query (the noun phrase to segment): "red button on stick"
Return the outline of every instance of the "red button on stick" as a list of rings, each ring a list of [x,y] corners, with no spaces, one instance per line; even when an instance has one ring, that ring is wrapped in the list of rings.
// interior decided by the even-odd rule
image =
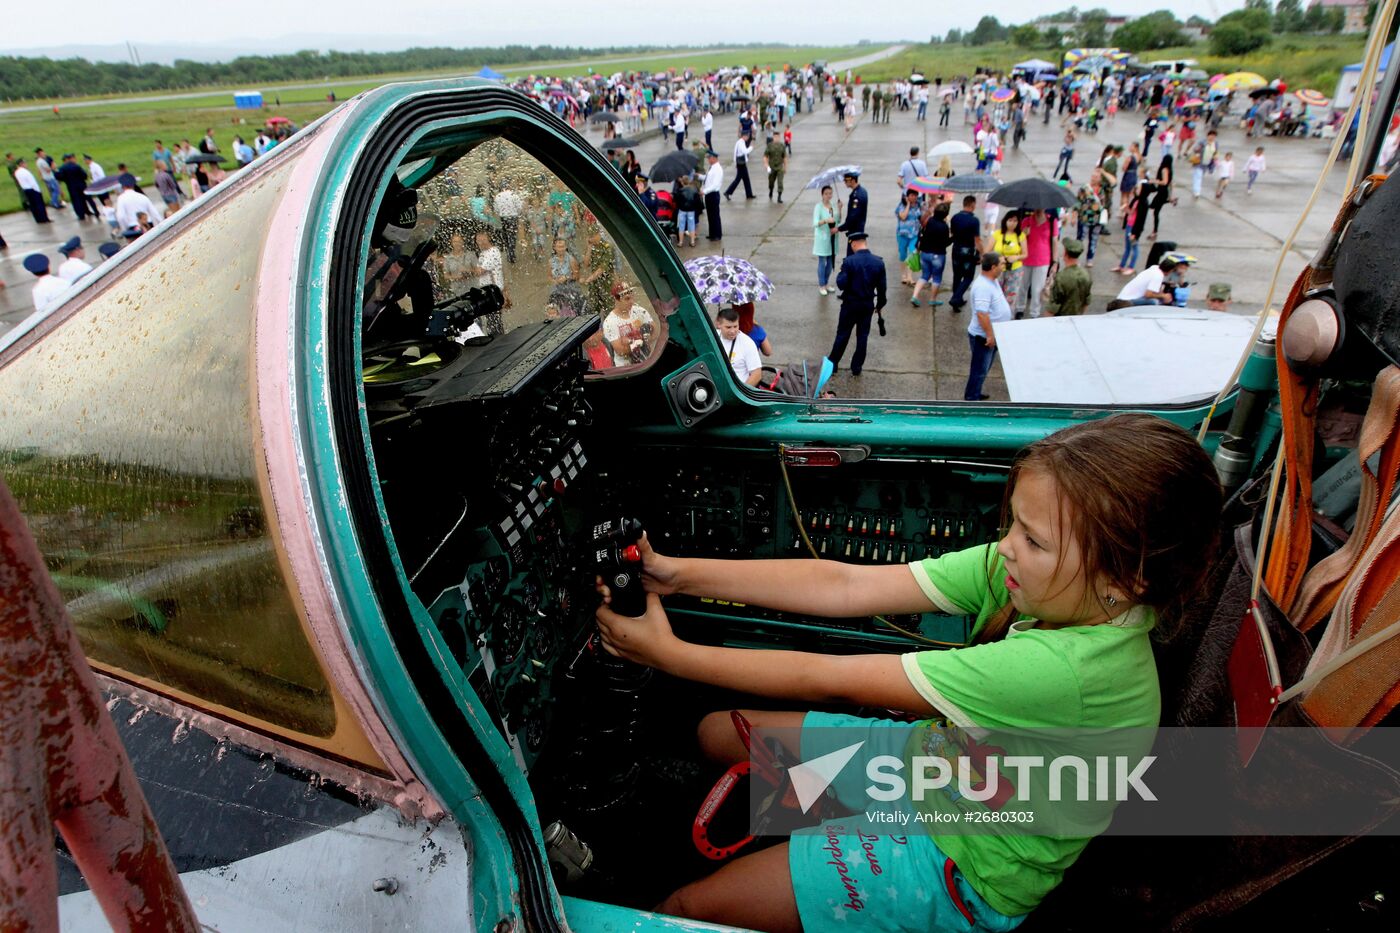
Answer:
[[[622,555],[623,559],[629,562],[641,562],[640,553],[636,545],[627,545],[622,551]]]
[[[553,480],[552,486],[553,490],[556,495],[561,495],[566,492],[568,485],[565,479],[561,477]]]

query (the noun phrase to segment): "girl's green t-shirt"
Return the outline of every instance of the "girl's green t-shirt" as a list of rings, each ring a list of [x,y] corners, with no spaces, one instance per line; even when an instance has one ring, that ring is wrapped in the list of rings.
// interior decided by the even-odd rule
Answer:
[[[924,651],[904,655],[901,662],[912,685],[948,722],[975,738],[1003,730],[1021,734],[1067,736],[1112,733],[1129,746],[1116,750],[1147,755],[1160,717],[1160,691],[1149,634],[1157,619],[1151,608],[1137,607],[1101,625],[1038,629],[1033,619],[1019,617],[1003,640],[959,649]],[[1091,837],[960,833],[933,837],[990,905],[1008,916],[1028,913],[1054,887]],[[940,612],[975,616],[974,636],[1009,599],[1003,562],[990,544],[910,564],[917,583]]]

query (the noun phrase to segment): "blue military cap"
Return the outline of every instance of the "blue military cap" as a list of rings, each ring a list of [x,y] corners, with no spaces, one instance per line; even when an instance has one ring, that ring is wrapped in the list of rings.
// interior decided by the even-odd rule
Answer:
[[[115,242],[110,241],[102,243],[98,248],[98,252],[102,255],[104,259],[110,259],[116,255],[121,249],[121,245]]]
[[[66,256],[77,249],[81,248],[81,240],[79,236],[73,236],[58,247],[59,252]]]
[[[23,261],[24,268],[35,276],[41,276],[49,273],[50,267],[49,259],[43,254],[35,253],[26,256]]]
[[[868,235],[865,231],[861,230],[852,231],[847,234],[847,239],[850,241],[862,240],[867,239]]]

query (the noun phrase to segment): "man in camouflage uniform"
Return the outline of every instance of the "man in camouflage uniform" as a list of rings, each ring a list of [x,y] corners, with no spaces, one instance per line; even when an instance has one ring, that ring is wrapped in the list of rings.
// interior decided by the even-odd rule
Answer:
[[[1084,250],[1084,244],[1079,240],[1065,238],[1063,242],[1065,262],[1053,281],[1045,313],[1054,316],[1080,315],[1087,307],[1090,301],[1093,284],[1090,274],[1078,262]]]
[[[872,91],[870,85],[864,85],[861,92],[862,102],[862,113],[869,110],[872,97]],[[878,98],[876,98],[877,112],[878,110]]]
[[[782,203],[784,187],[784,178],[787,165],[787,155],[786,148],[781,139],[770,133],[767,137],[767,142],[764,152],[764,160],[768,175],[768,191],[769,199],[773,200],[774,190],[776,185],[778,203]]]

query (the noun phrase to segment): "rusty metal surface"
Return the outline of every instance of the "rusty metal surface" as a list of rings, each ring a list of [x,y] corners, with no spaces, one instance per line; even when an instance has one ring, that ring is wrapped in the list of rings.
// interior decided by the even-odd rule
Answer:
[[[199,926],[81,650],[59,594],[50,581],[41,556],[8,489],[0,481],[0,706],[8,712],[0,721],[0,930],[7,932],[57,930],[57,882],[52,829],[56,825],[114,930],[196,931]]]

